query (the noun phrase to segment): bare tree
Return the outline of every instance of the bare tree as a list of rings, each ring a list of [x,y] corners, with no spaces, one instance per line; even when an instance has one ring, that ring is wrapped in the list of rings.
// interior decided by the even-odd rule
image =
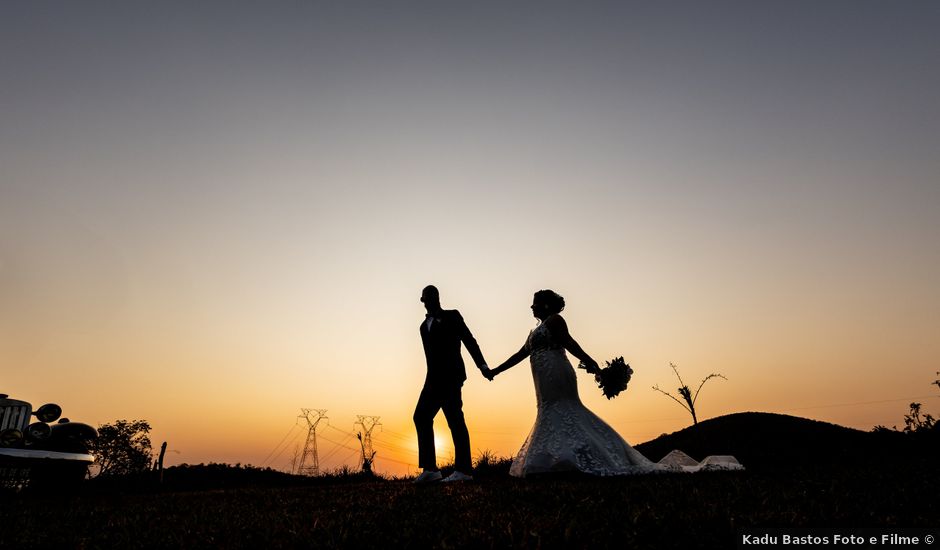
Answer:
[[[704,378],[697,389],[694,394],[681,378],[676,365],[670,362],[671,367],[680,382],[680,386],[677,390],[685,402],[684,403],[671,394],[663,390],[657,385],[652,388],[660,392],[674,400],[690,413],[693,419],[693,424],[697,424],[697,417],[695,407],[695,403],[702,386],[709,380],[713,378],[721,378],[727,380],[727,378],[721,374],[717,373],[710,374]]]

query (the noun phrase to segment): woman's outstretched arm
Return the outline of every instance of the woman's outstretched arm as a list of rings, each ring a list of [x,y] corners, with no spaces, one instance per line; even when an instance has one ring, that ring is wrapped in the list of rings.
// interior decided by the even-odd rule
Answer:
[[[516,365],[530,355],[526,345],[523,345],[521,349],[498,366],[492,369],[488,372],[490,380],[498,374]]]
[[[599,367],[596,361],[587,354],[569,333],[565,320],[559,315],[554,315],[545,320],[546,326],[556,340],[562,344],[567,351],[587,365],[587,371],[592,374],[599,372]]]

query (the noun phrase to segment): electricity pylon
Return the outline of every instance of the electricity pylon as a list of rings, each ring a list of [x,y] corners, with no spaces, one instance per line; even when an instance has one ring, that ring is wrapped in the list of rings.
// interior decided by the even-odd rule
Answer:
[[[379,420],[380,416],[369,416],[357,415],[357,420],[354,424],[362,427],[362,431],[357,433],[357,437],[360,441],[361,447],[360,468],[363,472],[372,473],[372,465],[376,452],[373,450],[371,437],[372,431],[376,426],[381,426]]]
[[[295,475],[296,471],[296,467],[300,456],[300,452],[299,445],[295,445],[295,447],[291,461],[291,468],[290,473]]]
[[[302,414],[297,418],[304,418],[308,425],[308,433],[297,471],[298,475],[319,476],[319,467],[316,436],[316,428],[321,420],[329,420],[326,416],[326,410],[318,409],[305,409],[301,408]]]

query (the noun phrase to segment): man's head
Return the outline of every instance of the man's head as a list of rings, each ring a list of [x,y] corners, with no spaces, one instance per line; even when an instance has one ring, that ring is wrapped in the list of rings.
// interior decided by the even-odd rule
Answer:
[[[428,285],[423,289],[421,297],[421,302],[424,303],[425,307],[429,313],[435,312],[441,310],[439,293],[438,289],[432,285]]]

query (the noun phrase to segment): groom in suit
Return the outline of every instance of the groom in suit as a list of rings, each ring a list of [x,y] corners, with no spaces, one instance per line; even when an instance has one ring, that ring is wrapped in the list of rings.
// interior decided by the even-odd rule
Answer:
[[[427,376],[414,413],[414,420],[417,432],[419,449],[419,465],[424,471],[413,481],[419,484],[439,481],[443,478],[437,467],[433,427],[433,419],[439,410],[443,410],[454,440],[455,456],[454,473],[442,481],[448,482],[472,480],[472,471],[469,436],[462,409],[461,387],[467,377],[461,353],[462,342],[478,368],[486,374],[489,370],[478,345],[460,314],[457,310],[442,310],[438,289],[431,285],[423,289],[421,299],[427,311],[427,315],[420,328],[427,365]]]

